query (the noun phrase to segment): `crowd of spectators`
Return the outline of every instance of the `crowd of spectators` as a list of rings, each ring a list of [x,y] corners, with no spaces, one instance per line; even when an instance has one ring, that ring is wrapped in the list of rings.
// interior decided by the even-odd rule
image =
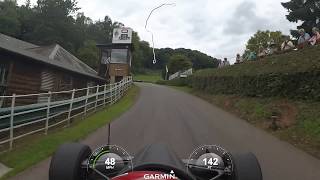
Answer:
[[[280,54],[290,52],[290,51],[302,49],[308,46],[315,46],[319,44],[320,44],[320,32],[318,28],[314,27],[313,29],[312,27],[312,36],[303,29],[299,29],[298,31],[300,36],[296,42],[296,46],[290,38],[290,36],[285,36],[281,37],[285,40],[280,44],[277,44],[273,41],[272,41],[268,43],[268,47],[265,49],[260,50],[258,54],[254,51],[247,52],[245,56],[242,56],[239,54],[236,55],[236,62],[233,64],[240,64],[246,61],[255,61],[262,58],[275,54]],[[219,68],[230,66],[230,63],[227,58],[224,58],[224,60],[218,60],[219,62]]]
[[[260,50],[259,54],[255,53],[257,52],[251,51],[245,54],[247,55],[243,57],[239,54],[236,55],[236,60],[235,64],[240,64],[246,61],[255,61],[262,58],[275,54],[280,54],[292,51],[293,50],[299,50],[304,48],[308,46],[314,46],[320,44],[320,32],[318,28],[314,27],[312,30],[312,36],[303,29],[299,29],[298,31],[300,36],[299,37],[295,45],[291,39],[290,40],[290,36],[283,36],[284,41],[280,44],[277,44],[273,41],[272,41],[268,43],[268,47],[265,49]],[[226,57],[224,60],[219,60],[219,68],[225,67],[226,66],[230,66],[230,64]]]

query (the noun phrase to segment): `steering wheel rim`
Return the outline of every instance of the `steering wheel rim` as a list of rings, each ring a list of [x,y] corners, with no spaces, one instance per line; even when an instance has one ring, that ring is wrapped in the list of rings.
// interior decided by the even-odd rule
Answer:
[[[173,170],[175,174],[179,179],[188,180],[195,180],[195,178],[191,175],[189,174],[185,171],[175,167],[168,165],[153,163],[145,163],[134,167],[133,170],[134,171],[157,171],[165,173],[169,173]]]

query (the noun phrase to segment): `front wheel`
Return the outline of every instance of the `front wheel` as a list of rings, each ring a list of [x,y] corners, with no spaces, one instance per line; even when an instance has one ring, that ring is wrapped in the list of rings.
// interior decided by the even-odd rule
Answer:
[[[259,163],[255,155],[251,153],[246,153],[244,154],[238,154],[233,156],[235,168],[235,179],[238,180],[263,180],[261,168]]]
[[[61,145],[52,157],[49,170],[49,180],[85,180],[86,178],[86,172],[81,169],[81,163],[90,156],[91,152],[91,150],[89,146],[77,143],[69,143]]]

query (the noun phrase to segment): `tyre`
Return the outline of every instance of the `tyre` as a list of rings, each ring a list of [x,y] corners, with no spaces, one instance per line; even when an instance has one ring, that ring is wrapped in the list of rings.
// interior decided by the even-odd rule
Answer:
[[[263,180],[261,168],[259,163],[255,155],[251,153],[244,153],[246,154],[241,154],[235,155],[233,156],[235,168],[235,179],[238,180]]]
[[[49,180],[85,180],[86,178],[86,173],[85,171],[81,169],[81,163],[91,155],[91,150],[89,146],[80,144],[78,143],[69,143],[61,145],[52,157],[49,170]]]

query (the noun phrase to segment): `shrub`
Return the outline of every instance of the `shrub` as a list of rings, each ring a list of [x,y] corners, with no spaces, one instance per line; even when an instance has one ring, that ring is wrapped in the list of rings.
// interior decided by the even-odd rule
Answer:
[[[285,54],[272,56],[256,62],[249,62],[239,65],[218,69],[210,69],[199,71],[194,75],[189,83],[196,89],[205,91],[214,94],[235,94],[254,97],[284,97],[292,99],[300,99],[320,101],[320,47],[314,47],[300,51]]]

